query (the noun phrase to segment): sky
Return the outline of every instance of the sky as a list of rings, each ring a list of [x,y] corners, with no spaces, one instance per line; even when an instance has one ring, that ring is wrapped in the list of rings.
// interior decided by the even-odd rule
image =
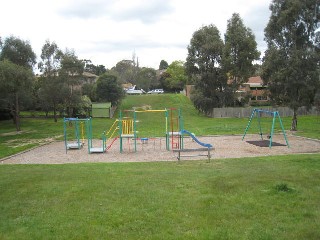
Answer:
[[[56,43],[61,50],[73,49],[79,59],[90,59],[94,65],[103,65],[110,70],[118,62],[125,59],[132,59],[134,52],[139,61],[140,67],[150,67],[158,69],[161,60],[166,60],[169,64],[177,60],[185,61],[187,56],[187,48],[194,32],[206,25],[213,24],[218,28],[223,40],[227,25],[227,21],[231,18],[233,13],[239,13],[246,27],[250,28],[255,35],[259,51],[263,54],[266,49],[266,44],[264,40],[264,31],[270,16],[269,6],[272,0],[199,0],[195,1],[179,0],[27,0],[13,0],[7,1],[1,0],[0,27],[0,37],[3,39],[10,36],[14,36],[30,43],[34,51],[40,60],[41,49],[46,40]]]

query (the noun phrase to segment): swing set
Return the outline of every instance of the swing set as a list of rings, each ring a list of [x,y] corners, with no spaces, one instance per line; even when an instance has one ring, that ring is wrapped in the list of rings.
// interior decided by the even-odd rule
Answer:
[[[269,140],[269,148],[271,148],[273,143],[273,138],[275,127],[275,123],[277,118],[279,121],[282,132],[287,146],[290,147],[289,144],[283,125],[281,118],[278,111],[271,111],[259,109],[253,109],[248,123],[243,136],[242,139],[243,141],[249,129],[253,119],[256,115],[256,117],[258,121],[258,128],[260,137],[262,141],[264,141],[263,136],[262,128],[261,123],[261,119],[263,114],[267,115],[272,117],[272,123],[270,132],[267,136],[267,137]]]
[[[80,149],[84,146],[86,137],[88,140],[88,152],[91,153],[102,153],[106,151],[106,136],[105,131],[102,135],[102,146],[100,147],[94,147],[92,141],[93,137],[92,128],[92,119],[90,118],[83,119],[75,118],[64,118],[64,139],[66,152],[66,154],[68,150],[75,149]],[[74,137],[71,136],[74,135]]]
[[[64,139],[66,152],[67,154],[67,150],[72,149],[81,149],[83,146],[85,142],[85,133],[90,119],[69,118],[64,118],[63,122],[64,124]],[[74,137],[71,136],[74,134]]]

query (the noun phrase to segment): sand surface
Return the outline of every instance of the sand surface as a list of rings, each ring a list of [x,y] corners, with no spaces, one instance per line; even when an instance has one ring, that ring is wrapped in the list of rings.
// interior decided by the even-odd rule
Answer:
[[[149,138],[147,143],[142,143],[140,139],[136,141],[137,151],[134,151],[134,142],[132,139],[123,141],[123,153],[120,153],[120,146],[119,139],[115,141],[107,152],[103,153],[98,153],[88,154],[87,142],[81,150],[68,150],[66,154],[64,142],[54,142],[44,145],[14,156],[0,160],[4,164],[59,164],[72,163],[95,162],[141,162],[164,161],[177,161],[178,152],[168,151],[167,152],[165,138]],[[225,136],[197,137],[201,142],[213,144],[214,148],[211,152],[211,162],[223,158],[236,158],[260,156],[282,155],[302,153],[320,153],[320,141],[295,136],[291,135],[287,136],[289,142],[290,148],[287,147],[283,135],[274,135],[273,140],[273,147],[269,148],[267,139],[262,142],[259,135],[247,135],[242,142],[242,136]],[[182,160],[203,160],[208,158],[204,156],[196,156],[205,154],[205,151],[182,153],[180,155],[195,155],[191,157],[183,157]],[[204,148],[187,136],[184,140],[184,149],[191,149]],[[94,147],[101,147],[103,141],[99,140],[94,140]]]

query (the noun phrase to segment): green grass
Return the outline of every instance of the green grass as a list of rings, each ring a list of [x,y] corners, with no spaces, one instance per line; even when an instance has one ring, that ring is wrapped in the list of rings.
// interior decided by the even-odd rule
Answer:
[[[303,155],[220,160],[207,163],[200,161],[185,161],[180,164],[171,162],[95,164],[46,165],[0,165],[0,239],[209,239],[320,239],[320,233],[320,169],[319,154],[315,155]]]
[[[119,115],[119,110],[126,110],[136,108],[141,109],[146,108],[156,110],[174,108],[180,108],[183,116],[184,128],[194,133],[198,136],[203,135],[210,135],[243,134],[248,122],[248,118],[209,118],[198,113],[188,98],[180,94],[162,94],[158,95],[142,95],[128,96],[123,100],[122,104],[114,115],[114,119],[102,118],[93,118],[93,134],[94,138],[101,138],[103,131],[107,131],[115,120]],[[0,121],[0,158],[2,158],[43,143],[46,139],[53,138],[63,140],[63,122],[60,118],[56,124],[52,119],[43,119],[21,118],[21,125],[22,133],[16,134],[14,126],[11,121]],[[137,113],[137,122],[138,137],[143,137],[164,136],[165,132],[165,114],[162,112],[158,113]],[[298,116],[298,126],[299,132],[294,133],[302,136],[320,139],[320,116]],[[272,121],[271,117],[262,119],[263,132],[266,134],[270,132]],[[254,120],[248,134],[258,134],[257,120]],[[284,126],[286,130],[290,129],[291,123],[291,117],[282,118]],[[74,135],[74,128],[68,126],[68,134]],[[279,132],[280,128],[277,122],[275,131]],[[126,117],[126,112],[122,114]]]

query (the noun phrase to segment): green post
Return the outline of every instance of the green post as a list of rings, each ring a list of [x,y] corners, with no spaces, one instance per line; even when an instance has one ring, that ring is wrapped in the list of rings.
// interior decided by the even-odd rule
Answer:
[[[283,126],[281,118],[278,112],[277,113],[279,120],[282,131],[287,145],[288,147],[289,149],[290,147],[289,142],[288,142],[286,134]]]
[[[246,135],[246,134],[250,127],[250,125],[256,111],[256,109],[254,109],[251,114],[250,118],[245,130],[244,134],[242,138],[242,142],[243,141]]]
[[[167,108],[165,112],[166,124],[166,149],[169,150],[170,150],[169,143],[169,139],[168,124],[169,124],[168,119],[168,112]]]
[[[263,139],[263,135],[261,125],[261,120],[260,115],[261,117],[261,111],[257,110],[256,109],[256,113],[258,118],[258,122],[259,132],[261,139],[262,141]]]
[[[65,116],[63,121],[64,123],[64,139],[65,143],[66,153],[67,155],[67,132],[66,123],[66,119]]]
[[[269,144],[269,148],[273,147],[272,146],[272,141],[273,137],[274,129],[275,120],[277,112],[273,112],[273,118],[271,130]]]
[[[180,141],[180,149],[184,149],[184,137],[182,133],[182,130],[184,130],[183,120],[181,110],[180,108],[178,112],[179,114],[179,125]]]
[[[75,138],[77,139],[78,149],[80,148],[80,142],[79,133],[78,130],[79,132],[78,126],[78,122],[79,121],[75,120]]]

